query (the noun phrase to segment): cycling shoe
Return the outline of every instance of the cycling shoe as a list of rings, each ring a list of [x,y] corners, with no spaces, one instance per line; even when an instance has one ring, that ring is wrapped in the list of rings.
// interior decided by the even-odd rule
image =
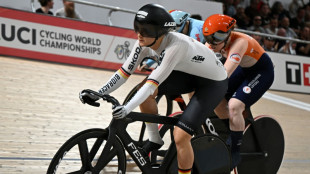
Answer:
[[[149,141],[147,141],[143,146],[142,148],[146,155],[148,155],[151,151],[160,149],[163,145],[164,144],[159,144]]]

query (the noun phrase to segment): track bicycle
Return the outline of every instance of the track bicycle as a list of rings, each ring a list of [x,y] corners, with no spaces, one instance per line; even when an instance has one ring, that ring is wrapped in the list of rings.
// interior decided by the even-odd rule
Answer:
[[[85,130],[75,135],[65,142],[59,149],[53,158],[48,168],[47,174],[88,174],[111,173],[123,174],[126,173],[127,162],[125,149],[135,163],[144,174],[156,174],[161,173],[166,174],[177,174],[177,166],[176,149],[173,139],[170,143],[169,147],[162,160],[157,163],[152,163],[148,156],[143,154],[143,150],[127,131],[126,129],[129,124],[139,121],[155,123],[174,126],[178,122],[178,117],[169,117],[137,112],[132,112],[122,119],[116,119],[112,118],[108,127],[104,129],[97,128]],[[201,134],[194,137],[191,141],[195,156],[193,168],[193,173],[204,174],[226,174],[230,173],[230,168],[231,158],[228,146],[222,139],[217,136],[210,134]],[[106,95],[90,90],[83,91],[97,96],[115,106],[120,104],[113,96]]]
[[[273,116],[264,115],[253,117],[253,116],[249,107],[243,112],[246,127],[243,134],[243,143],[241,147],[241,153],[242,161],[234,170],[234,174],[275,174],[279,169],[283,159],[285,144],[283,132],[281,126]],[[224,120],[219,119],[215,114],[206,119],[205,123],[202,126],[202,130],[198,131],[197,134],[212,134],[220,137],[225,141],[229,135],[229,127],[228,119]],[[171,114],[173,109],[173,104],[176,102],[182,112],[186,108],[186,104],[181,94],[172,96],[166,95],[159,95],[155,98],[157,102],[164,102],[166,105],[166,110],[161,112],[170,117],[177,117],[182,113],[175,114]],[[169,125],[159,125],[159,132],[161,136],[165,141],[173,139],[172,133],[173,131],[173,126]],[[168,149],[162,149],[153,151],[150,155],[151,160],[154,164],[163,157]],[[143,81],[131,90],[125,99],[123,104],[127,103],[144,83]],[[141,128],[139,142],[143,142],[145,127],[144,122]],[[169,135],[169,138],[165,137]]]

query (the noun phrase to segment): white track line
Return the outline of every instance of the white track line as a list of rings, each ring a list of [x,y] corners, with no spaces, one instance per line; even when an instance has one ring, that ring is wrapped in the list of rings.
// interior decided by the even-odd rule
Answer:
[[[291,99],[277,95],[266,92],[263,96],[263,98],[264,98],[278,102],[284,104],[295,107],[301,109],[308,111],[310,111],[310,104],[299,101],[292,99]]]

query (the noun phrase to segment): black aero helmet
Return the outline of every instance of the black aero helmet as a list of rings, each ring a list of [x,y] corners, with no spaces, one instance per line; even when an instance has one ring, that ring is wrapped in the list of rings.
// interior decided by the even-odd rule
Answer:
[[[134,23],[134,28],[135,32],[139,32],[143,37],[148,37],[157,38],[167,33],[172,29],[176,27],[176,24],[174,20],[167,10],[162,6],[157,4],[147,4],[139,9],[135,16]]]

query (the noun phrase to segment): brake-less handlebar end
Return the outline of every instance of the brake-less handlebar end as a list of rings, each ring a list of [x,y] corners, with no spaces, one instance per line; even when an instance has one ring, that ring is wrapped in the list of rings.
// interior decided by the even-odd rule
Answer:
[[[112,104],[113,106],[114,107],[115,107],[120,105],[119,101],[112,96],[111,96],[107,94],[103,94],[93,90],[89,89],[86,89],[81,92],[86,92],[90,94],[94,95],[103,99],[103,100],[108,102]]]

